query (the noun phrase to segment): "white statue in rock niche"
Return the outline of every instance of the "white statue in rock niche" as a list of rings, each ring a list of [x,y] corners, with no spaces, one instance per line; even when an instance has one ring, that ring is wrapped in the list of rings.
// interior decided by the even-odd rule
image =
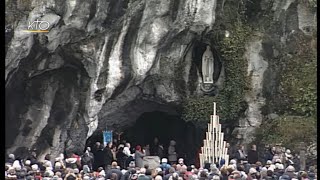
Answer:
[[[202,58],[202,69],[203,83],[213,83],[214,64],[214,61],[213,54],[210,49],[210,47],[211,46],[207,45],[206,50],[203,55]]]

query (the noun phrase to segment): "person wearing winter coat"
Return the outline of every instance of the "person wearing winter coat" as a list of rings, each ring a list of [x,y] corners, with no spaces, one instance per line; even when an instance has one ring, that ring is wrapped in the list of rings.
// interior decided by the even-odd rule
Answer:
[[[247,155],[244,150],[244,146],[243,145],[239,145],[239,149],[238,150],[235,154],[236,154],[236,158],[238,161],[239,162],[248,160],[247,159]]]
[[[159,141],[157,137],[155,137],[154,140],[153,144],[150,146],[150,155],[153,156],[159,156]]]
[[[92,166],[93,164],[94,156],[92,152],[91,151],[90,153],[91,149],[90,147],[87,147],[87,149],[83,155],[82,155],[81,159],[81,163],[82,167],[84,165],[88,165],[88,166],[91,170],[93,166]]]
[[[251,164],[255,164],[258,160],[258,154],[257,150],[256,145],[253,144],[251,150],[248,151],[248,162]]]
[[[126,156],[123,152],[124,147],[122,146],[118,149],[118,153],[117,151],[116,156],[117,162],[121,169],[127,168],[125,166],[125,162]]]
[[[162,158],[160,168],[163,170],[161,171],[167,172],[165,171],[169,170],[170,166],[171,167],[168,163],[168,162],[167,158]]]
[[[276,148],[275,147],[271,147],[265,154],[265,162],[268,162],[266,161],[271,160],[272,161],[275,154]]]
[[[138,167],[142,168],[143,166],[143,158],[145,155],[145,154],[142,150],[141,146],[137,145],[136,147],[135,154],[135,163],[136,167]]]
[[[111,164],[113,160],[113,154],[111,149],[112,147],[112,142],[109,142],[106,147],[105,147],[103,151],[104,151],[104,158],[105,166],[110,165],[111,165]]]
[[[177,154],[175,148],[176,142],[173,140],[170,141],[170,146],[168,148],[168,158],[169,162],[171,165],[177,162]]]
[[[119,171],[121,170],[116,167],[118,166],[117,162],[112,162],[111,166],[111,170],[110,168],[106,173],[106,178],[104,179],[111,179],[112,175],[112,174],[116,174],[117,176],[117,178],[115,179],[120,180],[122,177],[123,176],[121,171]]]
[[[96,171],[99,167],[103,167],[105,166],[104,157],[103,147],[101,146],[98,148],[97,149],[95,153],[94,152],[94,157],[93,170]]]

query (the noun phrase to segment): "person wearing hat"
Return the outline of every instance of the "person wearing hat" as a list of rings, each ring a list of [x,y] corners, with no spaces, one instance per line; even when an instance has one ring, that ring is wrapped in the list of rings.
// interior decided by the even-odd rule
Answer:
[[[258,179],[257,175],[258,177],[258,173],[256,169],[257,168],[252,167],[249,169],[248,178],[249,180],[250,178],[253,179]]]
[[[106,174],[106,179],[110,179],[113,173],[117,174],[118,179],[121,179],[122,175],[123,177],[121,170],[116,167],[118,166],[117,162],[113,161],[115,162],[112,162],[111,167],[112,168],[108,170]]]
[[[187,167],[184,163],[184,159],[183,158],[179,158],[178,163],[176,166],[177,171],[178,171],[182,169],[187,169]]]
[[[27,170],[28,171],[32,170],[31,169],[31,161],[30,160],[26,160],[24,163],[24,166]]]
[[[179,158],[178,161],[178,165],[183,166],[185,166],[184,161],[184,159],[183,158]]]
[[[77,159],[76,158],[70,157],[71,158],[67,158],[66,161],[66,167],[69,168],[73,168],[71,169],[77,168],[77,163],[76,165]]]
[[[285,164],[288,165],[293,165],[294,164],[292,160],[293,158],[292,153],[291,155],[291,150],[289,149],[288,148],[285,152]]]
[[[284,174],[284,165],[279,163],[276,163],[275,166],[274,175],[278,177],[278,178]]]
[[[266,169],[267,168],[271,167],[269,166],[272,165],[272,161],[270,160],[268,160],[265,165]]]
[[[168,159],[167,158],[163,158],[161,159],[161,163],[160,168],[163,169],[161,170],[165,172],[171,167],[168,163]]]
[[[91,147],[87,147],[86,151],[85,152],[81,157],[81,164],[82,166],[84,165],[88,165],[92,170],[93,164],[94,156],[92,152],[91,151]]]
[[[285,175],[287,175],[291,178],[289,179],[297,178],[296,174],[295,173],[295,168],[293,166],[289,165],[285,170],[284,175],[283,173],[283,177]]]
[[[6,162],[6,163],[11,164],[13,164],[16,159],[15,160],[15,155],[13,154],[9,154],[8,158]]]
[[[15,168],[15,170],[20,169],[22,168],[19,161],[17,160],[15,160],[12,165],[13,168]]]

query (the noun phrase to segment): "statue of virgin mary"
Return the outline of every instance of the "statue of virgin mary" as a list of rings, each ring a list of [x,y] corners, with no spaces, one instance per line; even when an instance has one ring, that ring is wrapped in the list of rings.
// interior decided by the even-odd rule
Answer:
[[[211,52],[210,47],[211,46],[207,45],[206,50],[203,55],[202,58],[202,71],[203,83],[213,83],[214,64],[214,60],[212,50]]]

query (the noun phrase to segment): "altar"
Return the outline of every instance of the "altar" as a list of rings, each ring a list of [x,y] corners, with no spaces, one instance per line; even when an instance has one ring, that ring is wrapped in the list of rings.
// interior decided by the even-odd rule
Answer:
[[[157,156],[145,156],[143,159],[143,167],[146,163],[147,164],[149,165],[149,169],[155,169],[159,167],[160,165],[160,158]]]

